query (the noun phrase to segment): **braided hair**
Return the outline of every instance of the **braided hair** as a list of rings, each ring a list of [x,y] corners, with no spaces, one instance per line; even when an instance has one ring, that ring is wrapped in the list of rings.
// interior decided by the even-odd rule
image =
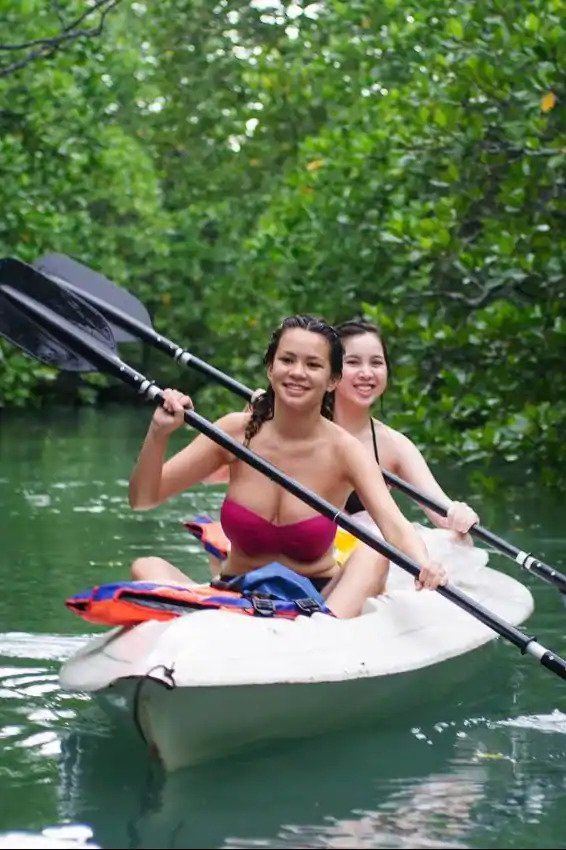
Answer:
[[[273,365],[281,337],[286,330],[298,328],[319,334],[327,340],[330,348],[330,366],[332,379],[339,379],[342,374],[343,349],[341,341],[335,329],[322,319],[308,315],[294,315],[283,320],[273,333],[265,354],[263,360],[265,366],[269,367]],[[259,431],[263,423],[273,418],[275,406],[275,398],[273,388],[269,382],[267,389],[251,402],[251,415],[245,430],[244,446],[248,446],[251,440]],[[321,407],[321,414],[332,421],[334,409],[334,397],[332,392],[325,392]]]

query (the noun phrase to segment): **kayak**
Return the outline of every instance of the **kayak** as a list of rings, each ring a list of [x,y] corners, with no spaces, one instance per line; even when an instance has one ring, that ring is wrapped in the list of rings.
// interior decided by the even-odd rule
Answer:
[[[63,688],[96,696],[110,713],[128,717],[137,725],[149,749],[169,771],[224,755],[261,741],[310,736],[370,721],[386,721],[405,703],[452,696],[458,680],[470,678],[473,661],[486,656],[477,651],[494,641],[496,633],[436,592],[417,592],[404,581],[393,581],[385,594],[368,600],[361,615],[345,621],[319,613],[290,620],[237,616],[226,610],[196,610],[166,622],[151,620],[129,628],[115,628],[91,640],[61,667],[60,679]],[[466,593],[516,627],[533,611],[532,594],[519,582],[484,565],[465,575]]]
[[[381,712],[388,717],[407,701],[399,699],[407,685],[419,684],[418,699],[422,701],[440,693],[434,681],[439,669],[449,669],[454,677],[467,668],[468,658],[498,634],[559,677],[566,678],[566,661],[536,640],[514,628],[532,612],[533,604],[529,592],[515,581],[486,569],[470,596],[482,605],[481,609],[457,587],[445,586],[440,593],[419,593],[401,586],[369,601],[359,617],[345,622],[318,613],[289,622],[239,616],[223,610],[196,610],[169,622],[151,621],[127,628],[121,627],[91,642],[61,669],[62,687],[103,696],[112,706],[128,710],[150,746],[170,770],[259,740],[323,732]],[[18,347],[51,366],[78,371],[99,370],[127,384],[147,401],[164,405],[162,389],[119,357],[112,329],[99,312],[27,265],[7,258],[0,262],[0,334]],[[186,423],[365,543],[418,575],[420,565],[403,553],[395,550],[374,533],[222,431],[200,414],[187,409],[182,416]],[[478,527],[473,532],[532,572],[560,586],[565,577],[546,564]],[[180,362],[197,361],[189,353],[156,335]],[[404,483],[402,489],[427,505],[433,502]],[[402,482],[388,473],[388,480],[400,487]],[[465,605],[473,617],[458,607]]]

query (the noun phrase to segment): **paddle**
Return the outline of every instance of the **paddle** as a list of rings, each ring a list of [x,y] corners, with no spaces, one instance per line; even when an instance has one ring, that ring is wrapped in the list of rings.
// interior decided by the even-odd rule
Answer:
[[[70,300],[62,306],[60,315],[27,294],[34,286],[38,272],[28,266],[25,276],[20,266],[15,283],[17,288],[6,284],[10,266],[0,262],[0,316],[17,316],[15,332],[7,333],[10,318],[4,320],[0,331],[12,341],[24,337],[27,319],[31,327],[30,337],[25,340],[24,350],[32,354],[38,326],[46,340],[55,339],[59,345],[89,362],[93,366],[128,384],[147,400],[163,404],[163,394],[159,387],[120,359],[109,326],[103,342],[90,332],[91,327],[100,325],[100,318],[95,310],[84,303],[80,305]],[[328,518],[417,578],[420,572],[418,564],[399,550],[310,490],[289,477],[265,460],[227,435],[206,419],[193,411],[186,411],[184,418],[188,424]],[[457,605],[526,653],[534,657],[545,667],[566,680],[566,661],[546,648],[533,637],[526,635],[488,610],[458,589],[448,585],[437,588],[437,592]],[[42,359],[43,351],[40,343],[40,350],[34,355]],[[69,360],[65,356],[62,366]]]
[[[70,291],[88,301],[109,320],[115,332],[115,339],[120,342],[125,332],[128,341],[136,339],[147,342],[184,365],[188,365],[247,400],[251,397],[251,391],[240,383],[179,346],[153,329],[149,315],[141,302],[130,293],[116,285],[100,274],[62,254],[48,254],[40,258],[32,266]],[[45,288],[45,297],[50,299],[49,291]]]
[[[125,331],[163,351],[184,365],[191,366],[247,400],[252,398],[252,390],[191,354],[155,331],[143,306],[133,295],[82,264],[62,254],[47,254],[38,259],[34,266],[75,294],[85,298],[110,320],[113,328],[117,328],[121,334]],[[470,528],[470,533],[517,563],[526,570],[558,588],[564,596],[566,603],[566,576],[556,569],[515,546],[478,524]],[[419,503],[445,517],[449,511],[444,505],[384,468],[382,472],[386,482]],[[49,298],[45,285],[37,285],[42,291],[41,300]]]

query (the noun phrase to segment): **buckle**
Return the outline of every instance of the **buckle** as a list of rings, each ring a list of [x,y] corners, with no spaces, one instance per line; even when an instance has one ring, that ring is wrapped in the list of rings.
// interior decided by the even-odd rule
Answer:
[[[261,616],[270,617],[275,615],[276,610],[274,602],[270,599],[252,595],[251,600],[255,613]]]
[[[295,605],[299,608],[300,612],[307,616],[311,616],[314,613],[321,612],[322,608],[321,604],[316,600],[307,596],[306,598],[298,599],[294,600]]]

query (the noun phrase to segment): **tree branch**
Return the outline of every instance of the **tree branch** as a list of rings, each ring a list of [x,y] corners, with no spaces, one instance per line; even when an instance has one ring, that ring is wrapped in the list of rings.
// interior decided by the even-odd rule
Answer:
[[[442,292],[442,296],[451,300],[463,302],[467,306],[474,309],[477,309],[483,306],[491,300],[495,294],[508,287],[508,281],[503,281],[485,287],[481,293],[475,298],[470,298],[462,293],[446,291]]]
[[[59,50],[66,43],[82,38],[91,38],[100,35],[103,29],[106,17],[110,11],[118,5],[123,0],[95,0],[92,6],[85,11],[73,21],[63,27],[55,36],[35,39],[25,42],[13,44],[6,44],[0,43],[0,53],[28,50],[27,55],[0,68],[0,78],[7,76],[26,66],[37,59],[49,57]],[[88,16],[100,11],[100,18],[97,24],[89,28],[79,28]],[[59,12],[57,17],[61,20]]]
[[[60,22],[64,26],[65,24],[65,16],[59,0],[52,0],[51,4]]]

